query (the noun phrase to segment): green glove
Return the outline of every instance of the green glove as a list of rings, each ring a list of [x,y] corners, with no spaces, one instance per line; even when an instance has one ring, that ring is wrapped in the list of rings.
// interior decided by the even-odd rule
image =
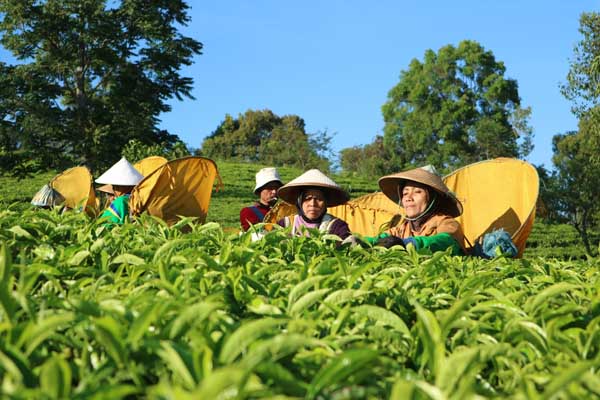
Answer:
[[[367,242],[368,244],[373,245],[380,239],[391,236],[390,235],[390,234],[384,232],[384,233],[379,234],[378,236],[370,237],[363,237],[363,240]]]

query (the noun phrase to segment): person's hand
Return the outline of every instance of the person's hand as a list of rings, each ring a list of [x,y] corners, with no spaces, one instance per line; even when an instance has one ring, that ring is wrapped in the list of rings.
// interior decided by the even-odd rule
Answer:
[[[375,244],[377,246],[381,246],[386,248],[390,248],[396,245],[401,245],[399,246],[405,247],[405,243],[404,243],[403,239],[396,236],[388,236],[378,240]]]
[[[364,248],[365,247],[370,247],[368,244],[361,240],[357,237],[353,235],[350,235],[340,243],[340,247],[351,247],[360,246]]]
[[[395,236],[388,236],[378,240],[375,244],[376,246],[380,246],[388,248],[397,245],[401,246],[405,248],[410,244],[411,244],[417,248],[417,244],[416,240],[412,237],[405,238],[403,239],[399,237]]]

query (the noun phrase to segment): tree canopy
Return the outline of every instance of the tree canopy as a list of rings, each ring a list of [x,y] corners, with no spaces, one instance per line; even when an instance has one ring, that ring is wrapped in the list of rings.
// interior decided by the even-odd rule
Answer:
[[[574,226],[579,233],[589,254],[594,254],[598,251],[592,247],[588,237],[588,231],[598,224],[600,215],[600,205],[598,201],[600,197],[600,157],[597,152],[600,147],[600,106],[588,111],[580,121],[578,131],[553,136],[553,162],[557,170],[558,191],[559,195],[557,204],[561,213],[565,216],[568,222]]]
[[[530,111],[521,108],[517,82],[504,76],[505,70],[504,64],[496,60],[493,54],[474,41],[463,41],[456,47],[450,45],[444,46],[436,53],[431,50],[426,51],[423,62],[415,59],[411,62],[408,70],[401,73],[400,82],[388,92],[388,100],[382,107],[384,122],[384,140],[387,147],[394,150],[394,157],[400,169],[421,164],[433,164],[440,169],[447,169],[477,161],[502,156],[517,157],[526,155],[530,150],[531,131],[525,123]],[[520,147],[517,139],[522,135],[525,145]]]
[[[575,45],[573,57],[570,60],[570,67],[567,77],[567,82],[561,85],[561,91],[564,96],[572,102],[572,110],[575,115],[581,116],[591,109],[599,105],[600,93],[600,14],[595,12],[581,14],[579,31],[583,38]]]
[[[329,169],[329,161],[331,136],[326,132],[306,133],[304,120],[296,115],[277,116],[270,110],[249,110],[235,118],[228,114],[214,132],[203,141],[201,149],[202,155],[213,158],[262,163],[280,166],[294,166],[305,169],[310,168],[319,168],[325,170]]]
[[[0,4],[0,42],[17,60],[16,65],[0,64],[0,83],[2,87],[0,140],[1,152],[5,161],[15,154],[24,154],[34,159],[53,160],[60,154],[72,162],[86,164],[92,168],[109,164],[117,159],[124,145],[134,139],[149,145],[156,143],[174,143],[177,137],[158,127],[160,113],[170,111],[167,99],[191,97],[193,80],[180,74],[181,67],[192,63],[193,56],[201,53],[202,43],[178,33],[178,28],[189,23],[188,6],[183,0],[140,1],[136,0],[109,1],[105,0],[3,0]]]
[[[588,231],[600,223],[600,156],[598,152],[600,143],[600,14],[592,12],[581,14],[579,30],[583,38],[576,44],[567,77],[567,82],[560,87],[563,95],[572,102],[572,111],[579,118],[578,131],[555,135],[553,139],[553,163],[556,169],[553,185],[556,189],[556,196],[559,213],[577,229],[589,255],[598,252],[591,244],[588,237]]]
[[[394,166],[390,161],[390,154],[387,150],[382,136],[377,135],[373,142],[362,146],[358,146],[342,149],[340,156],[340,165],[342,170],[356,173],[359,175],[377,177],[394,172],[396,172]]]
[[[382,108],[385,125],[383,139],[389,165],[394,171],[431,163],[443,172],[476,161],[502,156],[513,157],[525,157],[532,149],[532,129],[528,126],[529,108],[521,108],[517,82],[505,77],[505,64],[496,60],[493,54],[474,41],[461,41],[457,47],[450,45],[444,46],[437,52],[426,50],[423,61],[413,59],[407,70],[401,72],[399,83],[389,91],[387,101]]]

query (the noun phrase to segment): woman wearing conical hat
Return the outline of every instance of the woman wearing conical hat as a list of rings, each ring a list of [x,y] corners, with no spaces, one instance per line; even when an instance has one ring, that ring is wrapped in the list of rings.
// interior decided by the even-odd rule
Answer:
[[[379,186],[385,195],[404,209],[405,215],[398,223],[379,236],[370,240],[376,244],[388,247],[399,244],[405,246],[410,243],[418,249],[427,248],[433,251],[445,250],[450,247],[453,249],[453,254],[464,254],[464,236],[461,226],[454,218],[462,214],[462,204],[450,191],[432,166],[426,166],[391,175],[385,176],[379,179]]]
[[[107,220],[108,223],[117,224],[123,224],[129,213],[128,203],[129,199],[129,195],[133,189],[144,177],[124,158],[122,158],[110,168],[94,182],[106,185],[110,185],[114,198],[110,204],[100,217]]]
[[[296,205],[297,214],[289,216],[278,222],[280,226],[291,227],[293,235],[299,235],[307,232],[306,228],[318,229],[322,232],[334,234],[343,239],[351,235],[350,230],[346,222],[327,213],[327,207],[332,207],[346,203],[349,198],[348,193],[332,180],[320,171],[316,169],[311,169],[278,189],[278,197],[291,204]]]

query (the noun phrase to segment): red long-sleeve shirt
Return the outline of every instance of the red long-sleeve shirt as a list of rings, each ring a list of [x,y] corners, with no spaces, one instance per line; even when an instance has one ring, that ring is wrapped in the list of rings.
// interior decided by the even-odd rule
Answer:
[[[251,206],[241,209],[240,214],[240,223],[243,231],[247,231],[251,225],[259,223],[263,221],[265,215],[270,211],[271,207],[258,202]],[[259,217],[255,211],[262,216]]]

